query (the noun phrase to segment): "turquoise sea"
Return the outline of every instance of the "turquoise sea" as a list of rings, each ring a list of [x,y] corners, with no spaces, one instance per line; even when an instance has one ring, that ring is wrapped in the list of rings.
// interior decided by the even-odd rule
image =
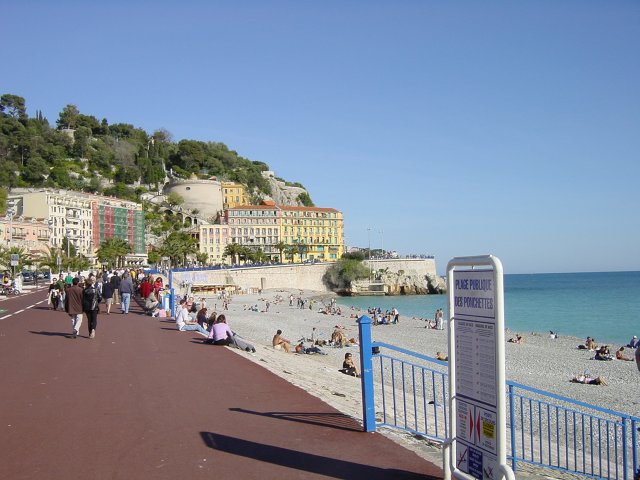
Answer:
[[[599,342],[626,344],[634,334],[640,336],[640,272],[517,274],[508,274],[504,276],[505,294],[505,324],[511,331],[528,333],[532,331],[546,333],[550,330],[556,331],[560,334],[584,338],[589,335]],[[338,299],[341,305],[364,308],[378,306],[384,310],[397,307],[402,317],[434,318],[435,309],[442,308],[448,313],[448,295],[429,295],[425,296],[344,297]]]

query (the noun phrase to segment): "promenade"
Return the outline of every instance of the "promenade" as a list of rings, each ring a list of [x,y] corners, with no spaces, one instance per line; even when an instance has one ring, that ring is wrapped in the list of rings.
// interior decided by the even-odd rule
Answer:
[[[359,423],[231,350],[202,344],[200,335],[176,331],[174,323],[140,315],[136,305],[130,314],[100,314],[96,339],[87,339],[86,322],[78,339],[67,338],[71,328],[66,313],[48,311],[43,290],[0,301],[0,377],[3,383],[0,398],[0,452],[0,479],[171,479],[228,478],[253,479],[441,479],[441,470],[381,435],[362,432]]]

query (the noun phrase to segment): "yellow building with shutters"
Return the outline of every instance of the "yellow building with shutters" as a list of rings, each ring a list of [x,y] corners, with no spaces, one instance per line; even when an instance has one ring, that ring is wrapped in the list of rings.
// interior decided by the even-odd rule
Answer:
[[[344,251],[344,229],[342,212],[332,208],[293,206],[279,206],[281,212],[280,221],[281,232],[280,236],[283,242],[298,249],[297,261],[323,261],[334,262],[341,258]]]
[[[223,205],[225,209],[240,206],[249,205],[249,199],[244,185],[232,182],[221,182],[223,198]]]
[[[221,221],[221,225],[200,225],[200,251],[208,254],[210,263],[229,263],[230,259],[224,256],[224,250],[229,243],[262,250],[270,261],[296,262],[307,261],[334,262],[341,258],[344,251],[344,235],[343,216],[341,212],[332,208],[286,206],[276,205],[271,201],[266,201],[261,205],[247,205],[225,209]],[[278,246],[287,245],[286,250],[282,251],[282,260]]]

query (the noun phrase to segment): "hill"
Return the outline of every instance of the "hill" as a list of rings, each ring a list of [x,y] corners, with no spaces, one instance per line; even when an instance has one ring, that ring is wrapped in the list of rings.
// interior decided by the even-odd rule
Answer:
[[[50,187],[105,194],[136,201],[140,201],[140,195],[148,191],[157,191],[165,181],[166,171],[171,170],[175,176],[187,178],[194,174],[202,178],[216,177],[221,180],[233,181],[245,185],[254,203],[274,195],[290,204],[314,205],[304,187],[265,175],[270,169],[266,163],[245,158],[221,142],[207,142],[185,139],[175,142],[168,131],[159,129],[151,133],[127,123],[108,124],[107,119],[81,113],[75,105],[66,105],[59,115],[54,128],[39,110],[34,117],[28,117],[25,98],[11,94],[3,94],[0,99],[0,187]],[[280,190],[290,192],[281,195]]]

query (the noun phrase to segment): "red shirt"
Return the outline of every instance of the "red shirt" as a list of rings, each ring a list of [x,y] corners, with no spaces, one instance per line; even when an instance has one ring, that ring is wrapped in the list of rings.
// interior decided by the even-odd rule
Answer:
[[[140,287],[140,291],[142,298],[146,299],[150,295],[153,290],[153,288],[152,284],[145,280],[141,282]]]

